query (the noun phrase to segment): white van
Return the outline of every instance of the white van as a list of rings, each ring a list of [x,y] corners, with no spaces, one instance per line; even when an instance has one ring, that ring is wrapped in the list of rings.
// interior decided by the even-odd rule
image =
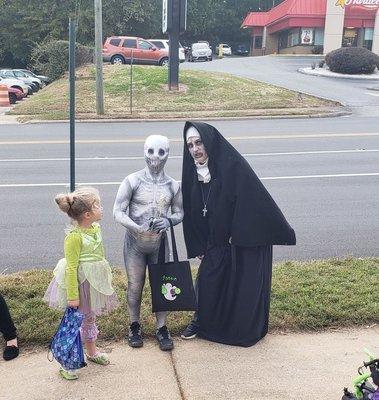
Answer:
[[[161,49],[166,49],[168,52],[169,50],[169,40],[165,39],[148,39],[148,41],[158,48]],[[179,60],[180,62],[184,62],[185,60],[185,52],[183,47],[179,42]]]

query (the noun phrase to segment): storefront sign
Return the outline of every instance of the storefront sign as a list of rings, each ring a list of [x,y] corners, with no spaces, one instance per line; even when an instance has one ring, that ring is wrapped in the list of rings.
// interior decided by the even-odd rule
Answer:
[[[339,0],[336,2],[336,6],[340,6],[343,8],[353,5],[366,7],[367,8],[375,8],[373,9],[379,8],[379,0]]]
[[[308,45],[313,43],[313,29],[307,29],[303,28],[301,31],[301,44],[308,44]]]

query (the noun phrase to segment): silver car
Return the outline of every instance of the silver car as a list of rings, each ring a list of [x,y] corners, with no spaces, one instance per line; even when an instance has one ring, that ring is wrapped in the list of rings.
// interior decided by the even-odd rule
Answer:
[[[15,88],[20,90],[26,95],[30,94],[31,88],[22,81],[18,79],[10,78],[2,78],[0,75],[0,85],[5,85],[9,88]]]
[[[30,77],[20,70],[3,69],[1,70],[0,71],[0,76],[7,78],[19,79],[28,85],[32,87],[33,91],[36,92],[42,87],[42,82],[38,78],[34,78]]]
[[[30,77],[32,78],[36,78],[40,80],[42,82],[42,86],[44,86],[50,83],[51,81],[52,80],[48,77],[43,75],[38,75],[29,70],[23,69],[19,69],[16,71],[20,71],[24,73]]]
[[[189,52],[188,61],[191,62],[197,61],[199,60],[212,61],[212,51],[210,47],[207,43],[199,42],[197,43],[193,43],[191,47]]]

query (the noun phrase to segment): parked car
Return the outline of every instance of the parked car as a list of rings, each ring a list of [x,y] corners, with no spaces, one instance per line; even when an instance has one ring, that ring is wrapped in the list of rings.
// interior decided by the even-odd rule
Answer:
[[[168,53],[169,51],[169,40],[165,39],[149,39],[147,40],[159,49],[165,49]],[[179,60],[180,62],[184,62],[186,58],[185,56],[185,52],[183,47],[179,42]]]
[[[41,81],[37,78],[33,78],[33,79],[29,77],[25,74],[16,70],[7,69],[3,69],[1,70],[0,71],[0,76],[4,77],[5,78],[18,79],[22,81],[32,88],[33,93],[34,92],[38,92],[40,88]]]
[[[103,47],[103,60],[107,62],[109,61],[113,64],[122,64],[129,63],[133,57],[133,63],[166,66],[168,65],[168,51],[165,49],[159,49],[148,41],[144,39],[136,37],[114,36],[107,38]]]
[[[219,54],[220,45],[222,47],[223,51],[223,55],[227,56],[231,56],[232,55],[232,51],[231,47],[227,44],[222,44],[222,43],[216,46],[216,54]]]
[[[193,43],[191,46],[188,57],[188,61],[191,62],[197,61],[199,60],[212,61],[212,51],[210,47],[206,43],[202,42],[197,42],[199,43]]]
[[[236,55],[243,56],[249,56],[250,54],[250,53],[248,49],[245,45],[238,45],[233,49],[233,53]]]
[[[14,69],[12,70],[15,76],[19,79],[23,79],[23,78],[31,80],[32,84],[36,85],[38,89],[37,91],[41,89],[42,89],[43,85],[41,80],[38,78],[23,71],[19,69]]]
[[[9,88],[15,88],[21,90],[27,96],[31,90],[31,88],[22,81],[17,79],[7,78],[2,78],[0,75],[0,84],[5,85]]]
[[[42,86],[49,84],[51,81],[52,80],[48,77],[43,75],[38,75],[29,70],[23,69],[22,69],[17,70],[20,71],[24,73],[33,79],[33,78],[37,78],[38,79],[42,82]]]
[[[208,41],[200,41],[200,40],[196,43],[203,43],[207,44],[207,45],[212,51],[212,47]]]
[[[22,90],[14,88],[10,87],[12,88],[8,88],[8,92],[10,104],[15,104],[16,102],[21,100],[26,96]]]

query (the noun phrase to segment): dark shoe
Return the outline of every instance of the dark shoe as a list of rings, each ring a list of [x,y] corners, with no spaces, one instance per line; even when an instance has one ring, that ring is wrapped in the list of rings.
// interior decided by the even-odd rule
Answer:
[[[130,325],[129,329],[129,333],[127,338],[128,342],[129,345],[134,348],[139,348],[143,346],[143,344],[142,333],[140,324],[138,322],[134,322]]]
[[[162,326],[156,333],[156,338],[159,344],[160,349],[163,351],[169,351],[173,349],[174,345],[169,332],[167,328],[167,326]]]
[[[15,358],[19,355],[19,348],[15,346],[6,346],[3,353],[3,357],[5,361],[9,361]]]
[[[191,322],[182,333],[180,337],[186,340],[187,340],[196,338],[198,331],[198,326]]]

